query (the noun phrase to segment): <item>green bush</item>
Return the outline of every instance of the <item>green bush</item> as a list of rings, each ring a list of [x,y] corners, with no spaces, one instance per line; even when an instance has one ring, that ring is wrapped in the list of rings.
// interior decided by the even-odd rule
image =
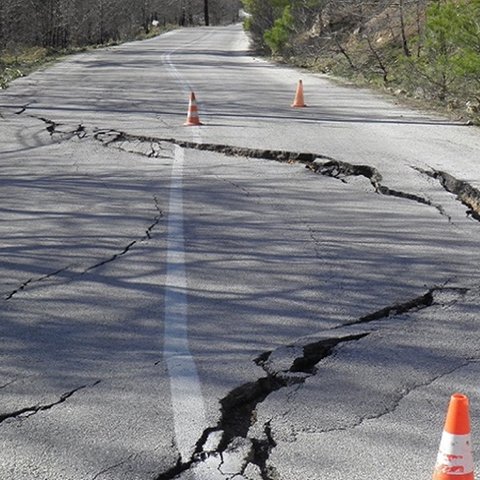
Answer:
[[[294,22],[294,18],[291,11],[291,6],[288,5],[284,8],[282,16],[275,21],[273,27],[268,30],[264,33],[264,39],[273,54],[280,54],[289,40],[291,35],[293,32]]]

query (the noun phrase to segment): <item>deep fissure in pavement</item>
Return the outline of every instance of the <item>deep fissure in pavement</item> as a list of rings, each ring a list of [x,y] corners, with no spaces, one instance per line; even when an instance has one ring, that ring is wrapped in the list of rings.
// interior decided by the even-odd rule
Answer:
[[[400,198],[412,201],[435,208],[439,213],[449,219],[441,205],[435,204],[428,199],[418,195],[393,189],[382,184],[382,176],[376,168],[366,165],[357,165],[335,160],[325,155],[314,153],[264,149],[255,149],[218,144],[204,143],[180,140],[172,138],[159,138],[143,136],[137,136],[114,130],[97,130],[94,135],[95,140],[99,141],[106,146],[115,146],[123,150],[129,150],[121,146],[125,143],[141,143],[148,144],[150,150],[145,156],[157,158],[164,149],[164,145],[176,145],[183,148],[218,153],[230,156],[238,156],[256,159],[272,160],[280,162],[301,163],[315,173],[345,181],[346,176],[362,176],[369,180],[374,189],[378,194]],[[480,201],[475,210],[480,217]]]
[[[282,388],[303,383],[316,372],[315,365],[330,355],[339,344],[350,341],[356,341],[368,335],[368,331],[356,334],[340,336],[336,338],[327,338],[303,345],[303,354],[292,362],[290,368],[284,371],[273,372],[265,367],[266,376],[240,386],[236,388],[220,401],[221,411],[221,417],[217,426],[206,429],[197,443],[195,452],[189,461],[183,462],[179,459],[174,467],[159,475],[156,480],[170,480],[180,475],[187,470],[213,457],[219,457],[223,459],[223,456],[239,438],[248,439],[251,443],[250,450],[244,462],[245,466],[249,463],[255,464],[259,469],[264,480],[271,480],[275,477],[274,473],[268,463],[269,454],[276,445],[269,422],[263,426],[264,438],[248,438],[249,430],[256,422],[256,409],[270,394]],[[205,447],[211,435],[219,432],[221,437],[215,449],[206,451]],[[255,359],[256,364],[263,367],[268,360],[272,352],[266,352]],[[306,373],[302,376],[294,375],[299,372]],[[221,472],[223,460],[219,468]]]
[[[450,174],[443,171],[433,169],[429,171],[416,167],[412,167],[421,173],[437,180],[446,191],[455,195],[460,202],[467,207],[467,215],[471,215],[475,220],[480,221],[480,191],[465,181],[456,178]]]
[[[320,154],[279,150],[263,149],[258,149],[219,144],[205,143],[174,139],[175,138],[161,138],[142,136],[137,136],[114,130],[97,130],[94,134],[94,139],[100,142],[106,146],[115,146],[122,149],[122,143],[140,142],[148,145],[151,149],[147,156],[152,157],[157,157],[164,148],[162,144],[176,145],[182,148],[202,151],[206,151],[223,154],[229,156],[237,156],[258,159],[273,160],[281,162],[292,162],[310,164],[319,158],[324,159],[329,159],[331,158]]]
[[[272,393],[282,388],[303,382],[316,372],[315,367],[318,362],[332,353],[335,346],[344,341],[358,340],[369,334],[363,333],[337,339],[331,338],[318,341],[303,347],[303,356],[295,358],[289,369],[274,373],[265,369],[267,376],[236,388],[221,400],[221,418],[217,426],[206,430],[199,440],[194,454],[189,461],[184,462],[179,458],[175,466],[158,476],[158,480],[165,480],[175,478],[185,471],[215,456],[222,456],[239,437],[247,440],[251,426],[256,422],[255,414],[258,406]],[[131,135],[113,130],[97,130],[92,137],[106,146],[111,146],[131,152],[132,144],[148,146],[148,150],[135,152],[153,158],[159,157],[165,149],[165,145],[176,145],[182,148],[209,151],[226,155],[305,164],[313,172],[341,180],[349,176],[362,176],[368,179],[377,193],[406,199],[436,208],[441,214],[445,215],[442,207],[421,196],[391,189],[381,184],[382,176],[376,168],[365,165],[355,165],[344,162],[339,162],[325,156],[309,153],[255,149],[186,141],[169,138],[163,139]],[[271,480],[275,475],[268,467],[269,454],[276,445],[269,421],[268,421],[263,427],[264,438],[251,438],[251,450],[246,461],[253,463],[258,466],[264,479]],[[478,191],[465,182],[460,182],[450,175],[443,172],[434,172],[433,177],[439,179],[446,190],[454,192],[464,204],[469,198],[472,216],[480,221],[480,196]],[[435,287],[425,294],[410,301],[387,307],[365,316],[350,324],[364,323],[432,306]],[[216,448],[212,451],[205,451],[205,444],[213,433],[221,433],[221,438]],[[270,360],[271,352],[266,352],[257,359],[258,365],[263,366]],[[71,133],[82,139],[88,135],[82,126],[81,137],[78,129]],[[55,131],[56,126],[52,121],[47,128],[53,129]],[[296,376],[295,373],[303,373],[305,376]],[[129,144],[130,149],[126,149],[124,144]]]
[[[324,163],[314,163],[307,167],[316,173],[338,179],[343,181],[344,177],[355,176],[362,176],[369,180],[375,191],[380,194],[414,201],[418,203],[436,208],[440,214],[445,215],[443,208],[440,205],[434,204],[429,200],[421,196],[397,190],[392,189],[382,184],[382,176],[376,168],[366,165],[356,165],[335,160],[331,160]]]
[[[387,306],[351,322],[324,332],[328,337],[313,341],[306,339],[299,345],[293,344],[278,348],[286,353],[302,351],[291,359],[288,368],[282,360],[273,359],[275,351],[265,351],[254,360],[256,364],[263,368],[267,375],[257,380],[237,387],[221,400],[221,418],[216,427],[207,428],[197,443],[197,447],[191,460],[182,464],[179,459],[177,464],[167,472],[159,476],[157,480],[171,480],[185,471],[214,456],[222,456],[239,437],[249,440],[252,444],[248,457],[248,462],[257,466],[264,480],[276,480],[276,473],[268,461],[271,452],[276,445],[270,422],[263,424],[263,434],[262,438],[249,437],[250,429],[257,421],[257,407],[273,392],[292,385],[304,383],[308,378],[317,373],[316,365],[324,359],[330,356],[339,344],[352,341],[357,341],[369,335],[370,331],[348,332],[354,325],[362,324],[428,308],[434,305],[442,305],[434,294],[444,292],[455,293],[460,297],[466,294],[471,289],[460,287],[450,287],[443,285],[433,287],[423,294],[406,301]],[[402,398],[415,388],[428,384],[440,377],[436,376],[421,384],[403,391],[393,403],[380,412],[360,419],[353,427],[360,425],[367,419],[378,418],[394,410]],[[205,447],[210,435],[220,432],[221,438],[214,451],[205,451]],[[339,333],[342,327],[344,332]]]
[[[434,287],[424,294],[407,301],[390,305],[369,314],[363,316],[356,320],[342,324],[342,327],[352,325],[368,323],[377,320],[385,319],[389,317],[423,309],[433,305],[434,299],[433,293],[441,287]]]
[[[441,286],[435,286],[431,288],[424,294],[406,301],[393,304],[385,307],[369,314],[365,315],[354,321],[343,323],[339,328],[356,325],[369,323],[378,320],[386,319],[390,317],[406,313],[419,311],[432,306],[436,304],[435,297],[435,293],[447,292],[454,292],[460,296],[464,295],[470,291],[470,288],[464,287],[450,287],[443,285]]]
[[[134,135],[112,129],[98,129],[93,132],[93,138],[106,146],[113,146],[133,153],[131,149],[122,148],[122,143],[148,144],[148,151],[135,152],[153,158],[160,157],[165,145],[176,145],[182,148],[213,152],[231,156],[238,156],[255,159],[273,160],[281,162],[302,163],[313,172],[341,180],[349,176],[362,176],[368,179],[375,191],[379,194],[410,200],[436,209],[440,214],[449,218],[441,205],[435,204],[428,199],[418,195],[393,189],[382,184],[382,176],[376,168],[366,165],[358,165],[336,160],[322,154],[281,150],[247,148],[221,144],[204,143],[168,138],[162,138]],[[466,182],[459,180],[445,172],[433,170],[430,173],[417,168],[415,169],[438,179],[446,190],[456,195],[458,200],[469,208],[468,214],[480,222],[480,191],[476,189]],[[47,124],[47,130],[53,138],[54,134],[61,135],[68,140],[73,137],[77,137],[81,139],[88,137],[87,129],[81,124],[74,130],[61,131],[58,124],[51,120],[41,117],[34,117]]]
[[[52,138],[55,135],[61,135],[63,140],[69,140],[74,137],[81,139],[86,138],[87,134],[86,128],[80,123],[75,130],[68,129],[65,131],[60,130],[61,124],[55,122],[55,121],[42,117],[32,115],[28,115],[32,118],[38,119],[47,124],[46,130]],[[16,114],[20,114],[24,112],[19,112]]]
[[[316,366],[320,361],[330,355],[336,346],[341,343],[359,340],[369,334],[366,332],[364,333],[360,333],[349,335],[339,338],[322,339],[316,342],[308,343],[303,346],[303,356],[295,359],[289,371],[290,373],[302,372],[313,376],[317,371]]]
[[[277,445],[273,437],[270,421],[264,425],[264,439],[252,439],[254,457],[253,455],[252,462],[259,467],[263,480],[275,480],[278,476],[273,466],[268,463],[269,458],[272,451]]]
[[[171,480],[178,476],[182,473],[190,468],[194,462],[193,459],[188,462],[182,463],[181,457],[179,457],[175,466],[159,475],[156,478],[156,480]]]

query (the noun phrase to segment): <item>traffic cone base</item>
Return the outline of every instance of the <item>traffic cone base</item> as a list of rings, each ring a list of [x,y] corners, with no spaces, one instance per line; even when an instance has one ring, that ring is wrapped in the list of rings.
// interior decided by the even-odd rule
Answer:
[[[299,80],[297,87],[295,98],[293,104],[290,106],[293,108],[302,108],[307,107],[304,100],[303,81]]]
[[[191,92],[190,95],[189,104],[186,123],[185,121],[184,125],[187,126],[196,126],[203,125],[200,121],[198,111],[198,107],[196,102],[196,98],[194,92]]]
[[[474,480],[474,469],[470,429],[469,406],[468,398],[464,395],[456,393],[451,397],[444,429],[441,440],[433,476],[433,480]]]

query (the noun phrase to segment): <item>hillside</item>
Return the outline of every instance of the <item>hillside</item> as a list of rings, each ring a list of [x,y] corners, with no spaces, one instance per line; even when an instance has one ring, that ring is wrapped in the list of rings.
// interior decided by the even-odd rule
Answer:
[[[449,110],[459,117],[479,122],[480,97],[480,0],[446,0],[442,1],[416,0],[384,0],[360,2],[353,0],[302,0],[244,0],[245,8],[251,15],[244,24],[250,32],[255,48],[282,61],[379,87],[388,91],[430,106]]]

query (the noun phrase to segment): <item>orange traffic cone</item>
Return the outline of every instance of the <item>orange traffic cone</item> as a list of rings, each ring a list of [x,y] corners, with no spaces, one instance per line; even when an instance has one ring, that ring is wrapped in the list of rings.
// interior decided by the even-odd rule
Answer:
[[[185,121],[184,125],[187,126],[195,126],[202,125],[199,118],[198,111],[198,107],[196,102],[196,98],[194,93],[193,90],[190,94],[189,104],[186,123]]]
[[[304,101],[303,81],[299,80],[294,101],[291,107],[296,108],[302,108],[307,106]]]
[[[472,450],[470,428],[469,405],[468,399],[464,394],[456,393],[451,396],[444,429],[441,439],[440,445],[433,476],[433,480],[474,480],[474,471]]]

